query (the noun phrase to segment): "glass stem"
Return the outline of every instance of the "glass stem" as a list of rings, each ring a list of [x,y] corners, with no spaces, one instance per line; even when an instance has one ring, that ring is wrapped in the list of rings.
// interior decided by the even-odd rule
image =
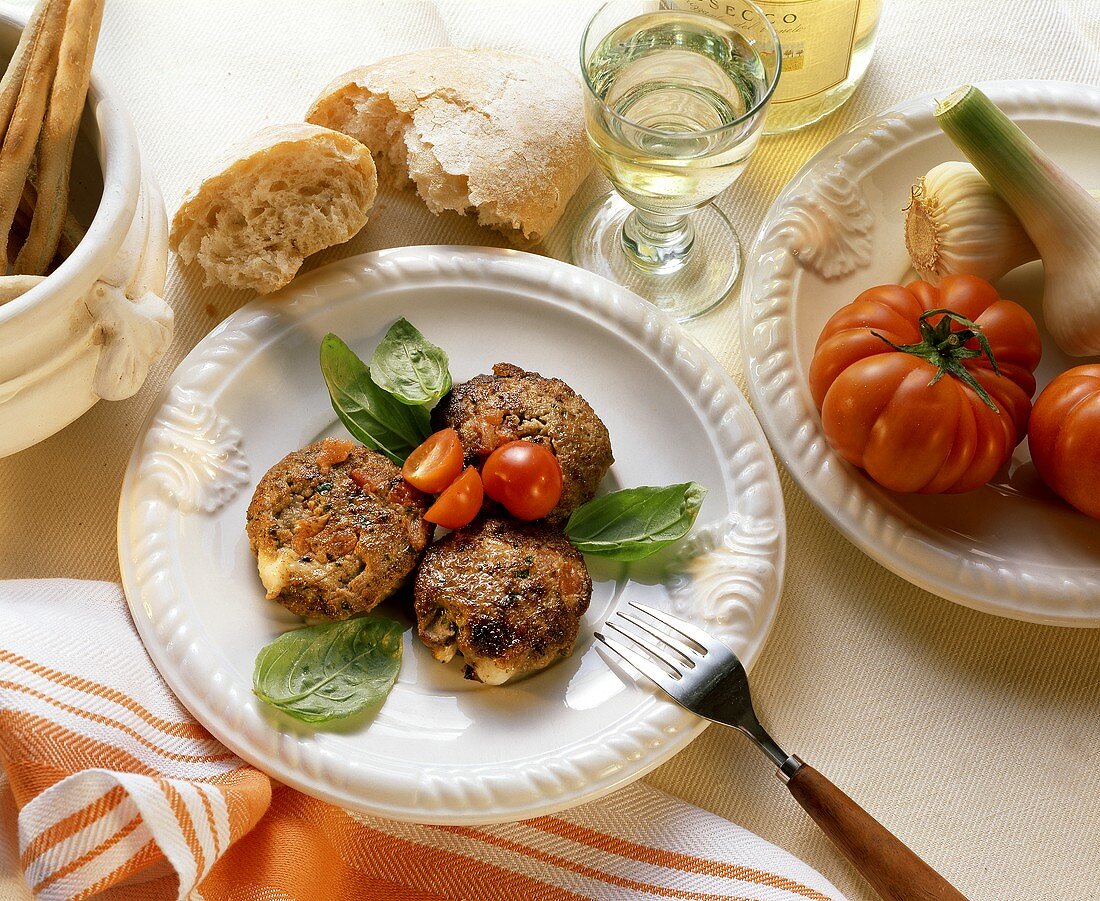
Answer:
[[[621,238],[624,251],[632,262],[645,271],[656,273],[670,273],[679,269],[688,261],[694,242],[694,227],[689,215],[663,215],[635,209],[627,218],[623,225]]]

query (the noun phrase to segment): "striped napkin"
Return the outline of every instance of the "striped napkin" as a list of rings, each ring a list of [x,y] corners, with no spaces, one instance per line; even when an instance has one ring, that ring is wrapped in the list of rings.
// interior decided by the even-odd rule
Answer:
[[[31,891],[40,898],[186,899],[253,901],[347,899],[513,901],[664,899],[786,901],[843,901],[837,889],[801,861],[730,822],[638,783],[608,797],[557,815],[487,827],[431,827],[355,816],[278,784],[231,753],[191,718],[165,686],[143,650],[117,584],[67,580],[0,582],[0,760],[19,811],[17,824],[0,824],[0,837],[18,834],[19,860]]]

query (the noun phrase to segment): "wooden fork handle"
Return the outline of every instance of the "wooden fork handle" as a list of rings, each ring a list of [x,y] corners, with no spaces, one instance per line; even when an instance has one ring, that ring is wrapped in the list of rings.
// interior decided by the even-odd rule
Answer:
[[[885,901],[966,901],[965,897],[877,821],[813,767],[804,763],[787,778],[787,787],[796,800]]]

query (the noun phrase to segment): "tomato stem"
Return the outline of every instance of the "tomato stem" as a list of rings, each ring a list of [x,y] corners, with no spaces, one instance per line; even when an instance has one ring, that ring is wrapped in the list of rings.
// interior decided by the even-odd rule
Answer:
[[[926,360],[936,367],[937,372],[929,383],[929,387],[936,384],[946,374],[956,377],[969,386],[993,412],[1000,412],[991,397],[970,371],[963,365],[962,360],[986,356],[995,374],[999,376],[1000,371],[990,344],[981,326],[964,316],[953,311],[941,308],[927,311],[920,316],[919,325],[922,342],[908,345],[897,345],[873,329],[871,333],[897,351],[911,354]],[[978,340],[979,350],[966,346],[973,340]],[[930,318],[938,315],[943,317],[934,325],[929,322]],[[963,327],[957,330],[951,328],[954,323]]]

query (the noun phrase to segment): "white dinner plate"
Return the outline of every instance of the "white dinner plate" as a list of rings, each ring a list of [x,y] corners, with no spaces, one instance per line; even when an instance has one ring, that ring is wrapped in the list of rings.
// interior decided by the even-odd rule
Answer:
[[[913,280],[903,239],[903,210],[915,180],[941,161],[964,159],[933,119],[934,102],[946,92],[920,97],[861,123],[831,143],[805,165],[776,200],[762,226],[742,290],[743,352],[753,404],[777,454],[815,504],[857,546],[900,576],[943,597],[986,612],[1029,621],[1078,626],[1100,626],[1100,525],[1062,502],[1039,482],[1024,441],[995,482],[969,495],[901,495],[882,489],[828,447],[809,391],[807,375],[817,337],[827,319],[869,286]],[[992,99],[1066,169],[1088,187],[1100,187],[1100,89],[1042,80],[982,84]],[[998,285],[1001,295],[1019,301],[1035,315],[1043,340],[1043,358],[1036,374],[1040,389],[1065,368],[1090,361],[1063,355],[1045,331],[1041,314],[1042,266],[1036,262],[1007,275]]]
[[[205,726],[240,756],[284,782],[346,808],[396,819],[430,823],[475,824],[537,816],[587,800],[639,776],[683,748],[705,724],[611,668],[593,643],[592,630],[629,598],[653,604],[693,620],[725,639],[749,665],[758,655],[775,615],[782,578],[786,527],[773,457],[748,404],[716,362],[671,321],[628,291],[577,268],[538,256],[505,250],[414,246],[351,258],[304,276],[279,295],[246,305],[207,336],[175,371],[135,447],[120,499],[119,546],[124,586],[139,633],[166,682]],[[251,693],[252,664],[259,649],[301,621],[264,596],[245,534],[245,511],[259,477],[286,454],[326,434],[341,434],[318,367],[319,341],[331,330],[366,358],[392,322],[403,315],[448,352],[455,381],[465,380],[504,360],[565,380],[589,401],[609,428],[616,460],[604,488],[698,481],[710,490],[692,536],[675,552],[626,574],[621,565],[591,560],[594,594],[572,657],[515,684],[492,688],[463,680],[460,660],[442,666],[407,630],[400,679],[378,714],[331,728],[311,728],[261,704]]]

